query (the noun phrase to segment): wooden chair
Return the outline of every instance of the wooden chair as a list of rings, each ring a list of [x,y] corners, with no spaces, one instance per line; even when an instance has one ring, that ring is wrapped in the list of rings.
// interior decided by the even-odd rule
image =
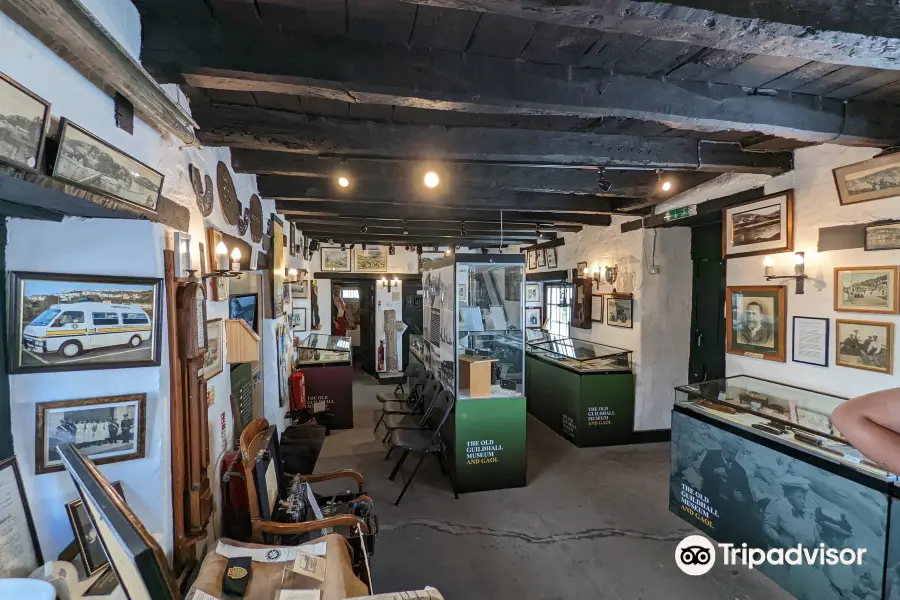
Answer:
[[[284,536],[314,533],[330,528],[348,528],[359,531],[360,535],[369,533],[368,527],[365,521],[353,515],[347,514],[336,515],[317,520],[297,523],[282,523],[264,519],[261,513],[255,466],[257,455],[266,449],[262,447],[270,427],[267,419],[261,418],[253,421],[245,428],[240,437],[240,447],[247,485],[248,499],[253,542],[264,543],[263,534],[279,535]],[[352,479],[357,483],[359,494],[359,501],[371,501],[364,493],[364,477],[356,471],[348,469],[326,473],[301,475],[310,483],[342,479]],[[283,498],[285,479],[289,480],[293,478],[294,474],[280,472],[280,457],[274,457],[280,474],[278,495],[269,495],[272,499],[267,511],[270,516],[276,509],[278,500]]]

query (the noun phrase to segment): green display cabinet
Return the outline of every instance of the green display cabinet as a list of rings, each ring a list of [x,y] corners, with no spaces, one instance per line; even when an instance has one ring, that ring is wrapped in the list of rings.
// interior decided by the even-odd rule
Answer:
[[[526,368],[528,411],[547,426],[579,447],[626,444],[633,432],[635,384],[630,351],[585,341],[548,335],[538,337],[531,333],[527,347]]]

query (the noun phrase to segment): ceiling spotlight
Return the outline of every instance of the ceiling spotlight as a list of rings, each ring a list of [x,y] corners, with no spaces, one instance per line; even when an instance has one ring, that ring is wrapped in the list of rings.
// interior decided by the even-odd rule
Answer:
[[[447,248],[445,251],[445,254],[449,256],[452,252],[451,248]]]
[[[405,219],[403,222],[403,235],[409,235],[408,226],[408,225]]]
[[[662,180],[662,170],[657,168],[656,173],[660,188],[664,192],[668,192],[673,189],[673,182],[669,179]]]
[[[416,250],[418,255],[420,255],[423,253],[423,249],[421,245],[419,245]]]
[[[365,223],[361,228],[361,233],[367,233],[368,231],[368,227]]]
[[[484,246],[481,250],[482,254],[488,254],[488,249],[485,247]]]
[[[362,250],[366,251],[367,245],[364,243],[362,243],[361,246]]]
[[[314,252],[318,249],[319,243],[317,240],[311,240],[309,244],[309,250],[310,252]]]
[[[406,244],[404,248],[405,248],[406,251],[409,251],[410,249],[410,245],[408,244]]]
[[[458,243],[455,247],[455,250],[459,250],[460,249],[460,245]]]
[[[598,168],[598,187],[601,192],[608,193],[611,189],[613,184],[608,180],[604,177],[605,171],[603,168]]]
[[[424,179],[424,184],[429,188],[434,188],[439,185],[440,181],[438,174],[433,171],[430,171],[425,174]]]
[[[351,250],[355,248],[355,244],[353,243],[351,243],[349,247]]]
[[[333,238],[329,238],[328,243],[330,244],[334,244],[334,242]]]
[[[467,230],[466,230],[464,222],[461,222],[461,227],[460,232],[461,236],[465,237],[467,234]]]
[[[349,187],[350,183],[349,179],[348,178],[344,176],[340,176],[337,181],[339,186],[343,188],[345,188]]]
[[[389,255],[393,256],[394,254],[395,256],[395,248],[394,244],[390,244],[389,247]]]
[[[665,192],[667,192],[671,190],[673,186],[672,187],[672,183],[670,180],[666,180],[661,184],[661,189]]]

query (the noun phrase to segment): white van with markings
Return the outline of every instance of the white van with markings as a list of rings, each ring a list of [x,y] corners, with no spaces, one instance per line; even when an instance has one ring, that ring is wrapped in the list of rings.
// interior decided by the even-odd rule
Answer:
[[[137,304],[116,304],[105,302],[79,302],[52,305],[25,327],[23,334],[23,346],[25,350],[39,354],[56,353],[63,357],[72,358],[88,350],[127,345],[135,348],[152,338],[152,321],[144,310]]]

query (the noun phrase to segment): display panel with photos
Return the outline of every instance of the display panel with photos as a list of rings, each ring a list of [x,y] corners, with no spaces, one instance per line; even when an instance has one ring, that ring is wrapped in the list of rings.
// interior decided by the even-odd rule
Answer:
[[[157,279],[94,275],[74,275],[26,272],[12,272],[9,277],[10,308],[8,318],[10,372],[15,373],[158,366],[160,362],[161,280]]]
[[[548,269],[557,269],[557,248],[555,247],[545,249],[546,265]]]
[[[527,250],[527,268],[530,270],[535,270],[537,267],[537,250]]]
[[[66,504],[66,510],[72,530],[79,548],[79,552],[84,566],[86,575],[90,576],[107,566],[109,562],[96,531],[85,510],[83,500],[77,499]],[[125,497],[121,482],[117,481],[110,484],[124,502]]]
[[[536,252],[536,262],[537,268],[544,268],[546,265],[546,255],[544,249],[538,249],[534,252]]]
[[[446,256],[444,252],[432,251],[423,251],[417,255],[418,265],[418,272],[423,273],[425,269],[428,269],[430,263],[444,259]]]
[[[728,353],[781,362],[786,362],[786,298],[784,286],[731,286],[726,289],[726,348]]]
[[[525,292],[526,295],[525,298],[526,303],[537,303],[541,302],[540,284],[536,283],[526,283]]]
[[[220,373],[224,370],[224,319],[207,320],[207,339],[206,352],[204,356],[203,371],[203,380],[207,381]]]
[[[900,310],[900,269],[896,266],[877,266],[875,267],[837,267],[834,271],[835,288],[834,293],[834,310],[840,312],[848,312],[882,314],[897,314]]]
[[[50,104],[2,73],[0,73],[0,161],[25,170],[36,171],[41,163],[47,125],[50,115]]]
[[[723,208],[723,258],[729,258],[793,251],[793,190],[788,190],[753,201]]]
[[[58,149],[53,171],[55,177],[138,206],[151,211],[156,211],[164,179],[164,175],[107,143],[66,119],[61,119]]]
[[[836,364],[840,366],[872,371],[887,374],[893,374],[894,350],[894,324],[889,322],[880,322],[837,319],[835,340],[836,346]]]
[[[0,461],[0,529],[0,578],[26,578],[36,569],[43,564],[43,557],[16,458],[12,457]]]
[[[68,443],[72,444],[97,464],[103,464],[143,458],[145,454],[146,416],[146,394],[130,394],[125,395],[72,400],[36,403],[36,474],[40,474],[64,470],[56,447]]]
[[[351,251],[348,249],[343,249],[335,247],[324,247],[320,248],[321,266],[322,272],[351,272]]]

